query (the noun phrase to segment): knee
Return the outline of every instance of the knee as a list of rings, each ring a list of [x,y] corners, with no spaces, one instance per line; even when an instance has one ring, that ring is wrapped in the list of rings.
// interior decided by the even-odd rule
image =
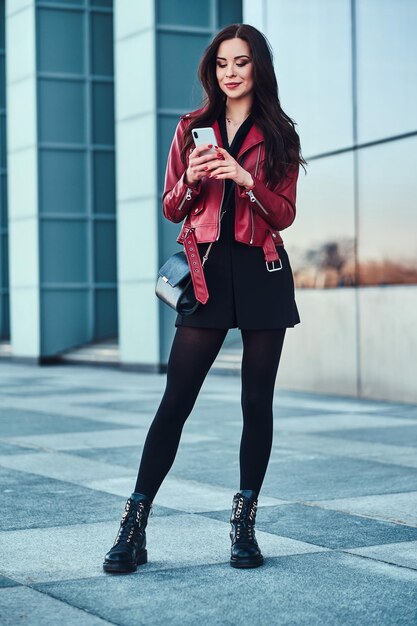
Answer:
[[[254,390],[242,392],[241,403],[244,416],[245,415],[256,415],[268,413],[272,413],[272,399],[265,394],[256,389],[252,389]]]

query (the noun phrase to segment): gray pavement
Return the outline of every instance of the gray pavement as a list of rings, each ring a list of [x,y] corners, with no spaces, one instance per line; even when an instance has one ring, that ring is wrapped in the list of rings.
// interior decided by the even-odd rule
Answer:
[[[0,366],[0,465],[1,489],[0,590],[0,622],[3,626],[64,624],[180,625],[295,624],[322,625],[417,625],[417,406],[276,391],[274,440],[270,464],[259,500],[257,535],[266,565],[249,571],[230,568],[229,518],[233,493],[240,487],[238,454],[241,425],[239,377],[209,374],[185,428],[175,463],[157,495],[147,531],[149,562],[132,575],[114,577],[101,572],[103,554],[112,546],[127,495],[132,491],[143,442],[164,388],[165,376],[79,366],[35,367],[1,361]]]

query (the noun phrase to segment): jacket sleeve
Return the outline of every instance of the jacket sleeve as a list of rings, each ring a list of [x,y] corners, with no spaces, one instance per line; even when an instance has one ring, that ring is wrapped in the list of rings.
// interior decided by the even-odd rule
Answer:
[[[195,187],[185,184],[185,169],[180,156],[185,123],[181,119],[177,126],[171,145],[168,157],[166,169],[164,189],[162,199],[163,214],[168,220],[177,223],[183,220],[193,206],[200,192],[201,186],[199,181]]]
[[[270,189],[257,177],[252,176],[254,183],[254,187],[249,191],[239,185],[239,196],[247,198],[256,212],[275,230],[283,230],[291,225],[295,219],[296,211],[296,189],[299,170],[299,164],[289,166],[285,175],[274,188]]]

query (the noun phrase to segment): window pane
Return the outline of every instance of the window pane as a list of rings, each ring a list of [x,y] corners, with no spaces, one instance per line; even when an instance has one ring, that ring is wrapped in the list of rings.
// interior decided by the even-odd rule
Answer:
[[[38,13],[39,23],[38,49],[39,71],[83,73],[84,67],[84,39],[83,26],[84,14],[76,11],[46,10],[39,9]]]
[[[184,26],[189,26],[210,27],[210,6],[211,2],[207,1],[191,2],[188,0],[157,0],[156,7],[156,13],[158,24],[178,24]]]
[[[304,154],[310,156],[352,145],[353,141],[352,127],[351,42],[351,0],[302,0],[296,1],[282,0],[268,2],[268,18],[267,35],[273,49],[275,66],[280,94],[285,112],[296,121]]]
[[[1,236],[1,288],[7,288],[9,284],[9,280],[8,247],[8,237],[6,233]]]
[[[116,201],[115,192],[115,158],[113,152],[96,152],[94,154],[94,213],[114,213]]]
[[[330,288],[350,286],[356,284],[355,265],[355,229],[353,152],[310,161],[307,176],[300,170],[297,194],[297,217],[293,225],[282,233],[284,243],[289,254],[297,287],[312,288]]]
[[[85,139],[85,110],[84,106],[85,90],[83,83],[76,81],[63,81],[40,79],[39,84],[39,96],[40,102],[39,111],[40,141],[51,142],[83,143]]]
[[[7,228],[8,220],[7,194],[7,178],[5,174],[0,175],[0,228]]]
[[[358,150],[358,192],[359,214],[358,253],[361,284],[368,285],[401,284],[417,284],[417,178],[415,174],[415,156],[417,149],[417,138],[414,137]]]
[[[89,0],[90,6],[95,7],[105,7],[112,8],[113,6],[113,0]]]
[[[95,291],[95,339],[104,339],[104,338],[116,336],[118,331],[117,306],[117,291],[114,289],[105,290],[104,289]]]
[[[4,114],[0,114],[0,168],[6,168],[6,118]]]
[[[92,34],[92,74],[113,75],[113,18],[111,14],[107,14],[93,13],[91,22]]]
[[[197,71],[200,58],[209,42],[209,38],[203,35],[183,34],[160,33],[158,37],[158,71],[160,78],[158,82],[158,94],[161,107],[189,110],[198,107],[202,95],[200,86],[197,76]],[[180,67],[182,72],[177,72]]]
[[[416,34],[417,18],[417,3],[413,0],[376,2],[375,0],[362,0],[356,3],[357,17],[357,41],[358,65],[357,69],[358,125],[359,142],[364,142],[413,131],[417,129],[417,82],[416,78],[417,40]]]
[[[93,83],[93,143],[98,144],[114,144],[114,109],[113,84],[109,83]]]
[[[116,282],[116,228],[114,220],[109,221],[96,221],[94,227],[94,244],[95,282]]]
[[[87,262],[87,225],[84,221],[66,220],[42,220],[40,225],[41,245],[41,282],[46,283],[55,283],[78,282],[84,283],[88,281]]]
[[[69,213],[86,213],[86,162],[85,153],[77,151],[40,150],[40,213],[56,212]]]
[[[84,0],[42,0],[43,5],[44,4],[53,4],[72,5],[80,5],[84,5]]]
[[[41,297],[42,310],[41,323],[42,352],[43,356],[53,355],[61,351],[86,343],[92,339],[89,333],[89,293],[85,290],[46,290],[42,292]]]
[[[219,28],[226,26],[233,23],[242,23],[242,0],[219,0],[218,7],[218,12]]]
[[[5,109],[6,105],[5,98],[5,83],[6,85],[5,76],[5,55],[0,53],[0,109]],[[0,29],[1,31],[1,26]]]

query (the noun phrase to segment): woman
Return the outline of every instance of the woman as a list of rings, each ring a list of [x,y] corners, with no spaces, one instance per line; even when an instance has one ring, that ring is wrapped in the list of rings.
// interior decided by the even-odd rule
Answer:
[[[182,117],[177,127],[168,158],[163,199],[164,216],[174,222],[184,221],[178,240],[201,260],[210,243],[214,242],[202,275],[198,264],[199,277],[194,284],[198,299],[204,303],[190,316],[178,315],[175,324],[177,328],[168,362],[166,389],[145,441],[135,489],[127,502],[115,543],[106,556],[103,567],[108,572],[130,572],[147,561],[145,530],[154,497],[174,461],[184,424],[192,409],[205,378],[222,345],[229,328],[240,327],[243,342],[242,379],[243,428],[240,449],[240,490],[233,496],[230,535],[232,542],[230,564],[234,567],[257,567],[264,561],[255,536],[254,527],[258,497],[268,464],[272,444],[273,422],[272,402],[276,376],[286,329],[299,323],[291,269],[279,231],[293,223],[299,165],[305,163],[300,151],[300,142],[292,121],[281,109],[270,48],[264,36],[253,27],[243,24],[224,27],[207,49],[200,63],[199,76],[206,94],[206,102],[202,108]],[[218,141],[215,154],[208,154],[209,144],[194,149],[191,130],[212,125]]]

